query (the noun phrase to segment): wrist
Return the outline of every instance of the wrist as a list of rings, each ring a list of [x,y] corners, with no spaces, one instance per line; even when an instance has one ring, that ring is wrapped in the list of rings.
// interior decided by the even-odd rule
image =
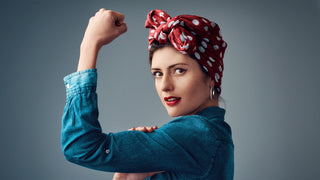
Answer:
[[[101,47],[99,45],[98,41],[88,40],[85,38],[84,38],[81,43],[80,48],[80,54],[81,52],[90,51],[96,51],[98,52]]]
[[[87,42],[83,41],[81,44],[80,49],[80,54],[78,67],[77,71],[81,71],[82,70],[96,68],[96,62],[99,50],[100,49],[97,43]]]

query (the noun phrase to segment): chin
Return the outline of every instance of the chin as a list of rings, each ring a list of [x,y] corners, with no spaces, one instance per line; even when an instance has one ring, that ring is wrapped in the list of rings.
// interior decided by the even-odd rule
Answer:
[[[174,117],[182,116],[186,113],[180,111],[171,109],[172,110],[168,109],[167,108],[167,112],[169,116]]]
[[[177,117],[182,115],[171,113],[168,112],[168,115],[172,117]]]
[[[173,117],[186,116],[196,114],[198,112],[197,108],[180,108],[182,107],[178,108],[174,108],[166,107],[167,112],[169,116]]]

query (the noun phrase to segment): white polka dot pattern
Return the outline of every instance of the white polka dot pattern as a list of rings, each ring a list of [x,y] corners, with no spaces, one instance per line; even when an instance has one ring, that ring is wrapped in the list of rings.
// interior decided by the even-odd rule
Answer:
[[[200,56],[198,52],[194,52],[196,53],[194,54],[197,59],[200,60]]]
[[[200,47],[198,48],[201,53],[204,53],[205,51],[205,50],[202,46],[198,46]]]
[[[205,48],[207,48],[207,46],[206,42],[202,41],[201,40],[201,45]]]
[[[195,19],[191,21],[193,22],[192,23],[197,26],[199,25],[199,21]]]

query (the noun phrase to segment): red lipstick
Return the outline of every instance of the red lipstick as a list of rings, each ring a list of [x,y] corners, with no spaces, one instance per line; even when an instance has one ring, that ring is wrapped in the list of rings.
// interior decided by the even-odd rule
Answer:
[[[165,100],[167,105],[169,106],[173,106],[180,102],[181,98],[179,97],[170,96],[168,97],[164,97],[164,101]]]

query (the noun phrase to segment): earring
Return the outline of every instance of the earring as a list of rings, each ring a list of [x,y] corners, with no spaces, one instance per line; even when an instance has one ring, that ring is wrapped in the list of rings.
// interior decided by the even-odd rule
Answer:
[[[210,99],[212,102],[215,92],[213,87],[210,87]]]

